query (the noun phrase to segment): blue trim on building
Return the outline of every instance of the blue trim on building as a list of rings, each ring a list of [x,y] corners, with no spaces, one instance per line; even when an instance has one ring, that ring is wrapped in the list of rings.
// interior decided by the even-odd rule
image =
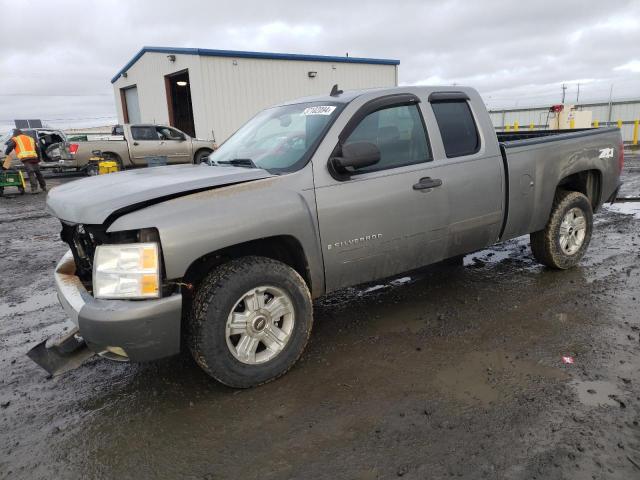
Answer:
[[[345,57],[316,55],[294,54],[242,51],[188,48],[150,47],[145,46],[111,79],[111,83],[115,83],[121,75],[134,65],[146,52],[173,54],[179,54],[220,57],[247,58],[269,59],[276,60],[311,61],[338,63],[352,63],[382,65],[399,65],[401,61],[392,59],[379,59],[355,57]]]

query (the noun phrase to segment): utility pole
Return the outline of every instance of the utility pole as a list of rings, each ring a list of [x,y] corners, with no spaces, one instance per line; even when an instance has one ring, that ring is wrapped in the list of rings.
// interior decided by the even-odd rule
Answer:
[[[577,86],[576,103],[577,105],[579,101],[580,87],[580,83],[578,83]]]
[[[564,104],[565,100],[565,95],[567,87],[566,84],[562,84],[561,89],[562,87],[562,99],[561,103]]]

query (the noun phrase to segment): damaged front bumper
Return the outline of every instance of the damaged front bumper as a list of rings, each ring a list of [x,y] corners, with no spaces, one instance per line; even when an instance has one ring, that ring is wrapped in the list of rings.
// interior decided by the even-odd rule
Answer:
[[[75,263],[70,250],[58,263],[55,273],[55,283],[59,299],[66,312],[79,329],[79,334],[92,351],[112,359],[137,362],[154,360],[180,353],[180,333],[182,302],[182,295],[178,293],[167,297],[151,300],[108,300],[96,299],[91,296],[75,273]]]

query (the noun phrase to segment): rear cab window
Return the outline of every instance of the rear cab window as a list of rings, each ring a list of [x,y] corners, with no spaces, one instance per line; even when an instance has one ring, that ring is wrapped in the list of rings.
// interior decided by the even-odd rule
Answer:
[[[467,100],[461,99],[457,100],[452,100],[432,102],[431,104],[439,129],[447,158],[451,158],[475,154],[480,150],[480,138],[474,118]]]

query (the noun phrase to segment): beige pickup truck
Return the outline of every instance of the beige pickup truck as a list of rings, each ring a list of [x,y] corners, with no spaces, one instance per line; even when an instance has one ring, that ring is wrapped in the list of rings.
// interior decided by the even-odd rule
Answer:
[[[105,158],[110,159],[118,163],[120,169],[143,167],[147,166],[149,157],[167,157],[167,164],[179,164],[200,163],[206,159],[217,147],[214,141],[193,138],[178,129],[168,126],[149,124],[126,124],[115,126],[110,137],[105,140],[91,140],[79,142],[68,142],[64,148],[70,154],[63,167],[89,171],[91,175],[92,169],[89,159],[94,156],[93,152],[100,151]]]

